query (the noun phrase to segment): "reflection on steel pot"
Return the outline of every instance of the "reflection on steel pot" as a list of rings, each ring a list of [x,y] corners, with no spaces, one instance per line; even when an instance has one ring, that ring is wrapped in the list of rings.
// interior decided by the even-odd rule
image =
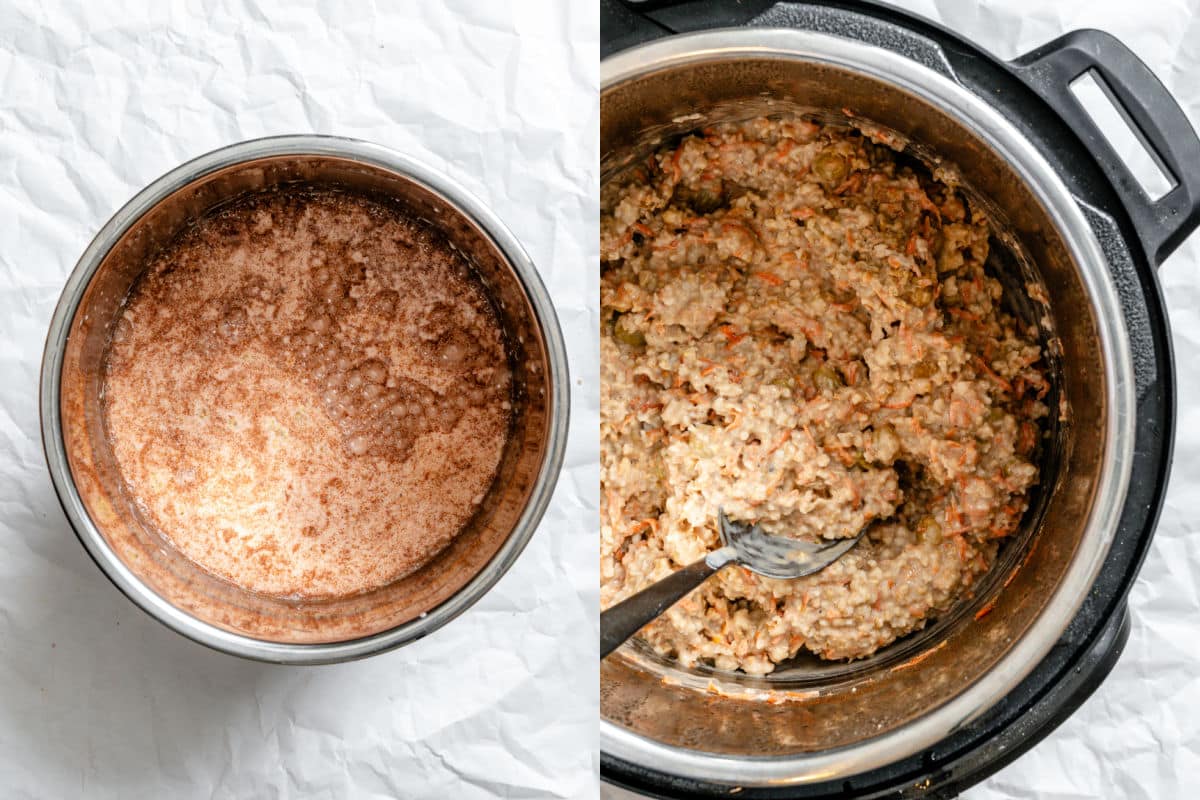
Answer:
[[[520,554],[545,510],[562,462],[568,418],[568,381],[563,340],[550,300],[528,256],[498,218],[462,188],[417,162],[376,145],[334,137],[288,136],[245,142],[202,156],[156,180],[116,213],[84,253],[68,281],[52,320],[42,366],[40,405],[44,445],[53,482],[70,521],[85,548],[110,579],[141,608],[175,630],[205,645],[241,656],[282,663],[326,663],[368,656],[420,638],[456,617],[494,585]],[[487,287],[504,331],[514,386],[513,419],[496,478],[474,517],[443,551],[415,572],[369,592],[330,599],[284,598],[250,593],[204,572],[144,523],[124,495],[102,419],[101,389],[105,351],[123,303],[151,257],[194,219],[235,197],[273,188],[333,188],[383,199],[428,224],[467,259]]]
[[[763,679],[709,668],[685,669],[634,641],[601,665],[601,763],[606,780],[668,796],[725,796],[735,787],[742,797],[881,796],[881,792],[956,791],[1003,765],[1051,729],[1093,689],[1119,653],[1125,629],[1123,603],[1156,521],[1169,459],[1173,420],[1173,377],[1164,319],[1152,268],[1196,227],[1199,141],[1157,81],[1112,38],[1093,32],[1067,39],[1008,66],[941,30],[891,10],[818,4],[781,4],[746,27],[664,37],[683,9],[644,16],[617,2],[606,2],[601,88],[602,181],[684,133],[715,123],[789,112],[857,118],[898,134],[912,156],[957,168],[967,190],[987,202],[995,216],[992,265],[1012,296],[1025,296],[1025,281],[1036,280],[1048,295],[1053,334],[1042,347],[1062,355],[1052,366],[1057,391],[1071,410],[1070,421],[1053,426],[1038,495],[1017,535],[972,598],[935,624],[860,661],[831,664],[797,659]],[[1071,67],[1102,72],[1181,184],[1156,203],[1139,193],[1124,166],[1094,135],[1095,160],[1070,131],[1091,124],[1081,112],[1061,112]],[[1099,664],[1086,681],[1071,677],[1088,664]]]

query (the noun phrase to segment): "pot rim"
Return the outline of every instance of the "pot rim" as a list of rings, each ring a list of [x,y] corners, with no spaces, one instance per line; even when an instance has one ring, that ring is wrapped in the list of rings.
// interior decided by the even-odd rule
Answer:
[[[887,49],[830,34],[787,28],[729,28],[672,36],[622,51],[601,61],[601,94],[654,72],[682,66],[748,58],[809,62],[850,70],[894,85],[928,102],[972,129],[1020,175],[1044,205],[1079,268],[1083,282],[1095,306],[1098,332],[1105,367],[1107,414],[1104,460],[1084,535],[1064,577],[1032,626],[983,677],[950,701],[892,731],[843,748],[786,756],[730,756],[677,747],[646,738],[600,717],[600,749],[605,755],[677,776],[731,785],[802,785],[845,778],[883,767],[923,751],[981,715],[1019,684],[1049,652],[1082,605],[1112,544],[1131,476],[1136,420],[1132,358],[1121,305],[1099,242],[1075,197],[1033,144],[985,100],[941,73]]]
[[[74,531],[92,559],[118,589],[150,616],[193,641],[229,654],[272,663],[310,665],[354,660],[390,650],[424,637],[457,617],[481,598],[510,569],[530,539],[547,508],[564,459],[569,419],[569,377],[564,340],[552,301],[530,257],[513,234],[494,212],[456,181],[413,158],[377,144],[345,137],[301,134],[257,138],[222,147],[184,163],[156,179],[121,207],[93,238],[69,276],[53,314],[47,336],[39,380],[39,410],[44,451],[54,489]],[[474,224],[514,270],[544,333],[550,384],[550,409],[545,456],[525,508],[505,542],[485,567],[449,599],[413,620],[377,634],[339,642],[304,644],[272,642],[229,631],[198,619],[154,592],[120,560],[87,512],[74,481],[66,455],[60,405],[61,374],[69,331],[84,292],[109,251],[142,216],[175,192],[210,175],[236,165],[279,156],[324,156],[347,160],[394,173],[423,187]]]

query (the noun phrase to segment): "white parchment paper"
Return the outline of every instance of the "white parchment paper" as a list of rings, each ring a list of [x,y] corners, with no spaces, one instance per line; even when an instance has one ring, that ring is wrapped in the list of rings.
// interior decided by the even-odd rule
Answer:
[[[268,0],[175,3],[0,0],[0,798],[373,798],[594,797],[597,793],[597,328],[598,20],[591,0],[524,2],[276,2]],[[501,583],[467,614],[421,642],[359,663],[315,668],[287,668],[240,661],[193,644],[144,615],[107,582],[76,541],[58,505],[44,467],[36,407],[36,381],[46,327],[65,278],[91,237],[117,208],[152,179],[185,160],[237,140],[307,131],[358,137],[393,147],[452,175],[494,208],[530,252],[551,292],[566,335],[571,365],[573,417],[566,464],[553,504],[527,550]]]
[[[1200,797],[1200,313],[1200,234],[1196,234],[1165,263],[1159,274],[1170,316],[1177,366],[1179,408],[1174,463],[1168,494],[1153,546],[1131,596],[1133,628],[1129,644],[1115,670],[1092,698],[1046,740],[988,781],[964,794],[964,800],[1171,800]],[[1181,104],[1195,127],[1200,130],[1200,4],[1194,0],[1143,0],[1133,4],[1111,0],[896,0],[896,5],[938,21],[1008,60],[1077,28],[1097,28],[1115,35],[1145,61]],[[605,800],[631,796],[605,788]]]

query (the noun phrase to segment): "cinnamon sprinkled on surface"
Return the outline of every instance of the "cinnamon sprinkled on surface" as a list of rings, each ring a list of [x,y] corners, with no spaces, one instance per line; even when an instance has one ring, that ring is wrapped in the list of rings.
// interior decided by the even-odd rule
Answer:
[[[342,596],[376,588],[420,567],[445,547],[471,517],[494,478],[508,431],[510,380],[499,323],[478,281],[449,246],[390,207],[356,196],[331,192],[294,191],[253,196],[199,221],[156,257],[128,300],[106,359],[104,396],[106,429],[128,493],[149,521],[185,555],[210,572],[252,591],[285,596]]]

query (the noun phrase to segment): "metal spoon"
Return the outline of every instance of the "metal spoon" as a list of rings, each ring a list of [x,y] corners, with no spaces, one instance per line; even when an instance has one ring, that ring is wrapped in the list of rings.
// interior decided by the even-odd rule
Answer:
[[[728,564],[735,563],[765,577],[780,579],[794,579],[820,571],[852,549],[866,532],[866,526],[855,537],[827,542],[813,542],[765,533],[759,524],[750,525],[730,521],[720,508],[718,512],[719,531],[723,547],[708,553],[706,557],[636,593],[601,614],[601,658],[605,657],[647,624],[659,616],[716,572]]]

